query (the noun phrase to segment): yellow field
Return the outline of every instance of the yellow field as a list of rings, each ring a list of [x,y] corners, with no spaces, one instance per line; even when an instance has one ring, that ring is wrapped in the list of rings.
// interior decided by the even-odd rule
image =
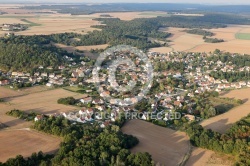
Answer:
[[[37,131],[32,131],[24,129],[22,130],[1,130],[0,133],[0,162],[5,162],[7,159],[16,157],[16,155],[22,155],[25,157],[30,157],[32,153],[41,151],[44,153],[48,153],[50,154],[56,152],[59,147],[60,141],[60,139],[56,137],[36,132]]]
[[[215,117],[205,120],[201,123],[202,126],[208,129],[212,129],[213,130],[221,133],[225,133],[227,129],[229,129],[232,125],[233,124],[238,121],[242,118],[248,115],[250,112],[249,105],[250,107],[250,88],[246,89],[243,89],[230,91],[230,92],[222,96],[225,97],[240,99],[244,100],[245,102],[244,104],[234,108],[231,110],[225,113]]]
[[[207,31],[212,31],[215,35],[212,37],[217,38],[223,39],[226,41],[222,43],[205,43],[202,38],[202,36],[190,34],[183,32],[184,28],[163,28],[159,30],[172,33],[172,35],[168,39],[172,41],[169,44],[173,51],[180,51],[201,52],[212,52],[216,49],[219,49],[223,51],[235,53],[250,54],[250,48],[249,50],[250,41],[246,40],[240,40],[235,38],[236,33],[250,33],[250,26],[244,25],[228,25],[228,27],[226,28],[211,29]]]
[[[193,148],[192,154],[191,155],[186,164],[186,166],[232,166],[233,164],[233,162],[226,156],[220,156],[214,152],[209,150],[207,150],[200,148]]]
[[[0,93],[0,98],[4,98],[5,102],[4,103],[0,103],[0,123],[2,123],[6,125],[11,128],[17,129],[22,128],[26,128],[28,127],[32,124],[29,122],[14,118],[15,117],[8,116],[4,113],[13,109],[19,109],[23,111],[27,111],[28,112],[33,111],[38,113],[49,114],[65,112],[76,110],[77,108],[73,106],[68,106],[60,104],[57,104],[57,100],[60,98],[67,97],[71,96],[75,98],[80,98],[83,96],[80,94],[74,93],[66,90],[60,89],[55,89],[49,90],[45,87],[41,87],[37,87],[24,89],[21,91],[16,91],[12,90],[2,87],[0,87],[0,91],[3,93]]]
[[[174,131],[170,129],[154,125],[154,124],[140,120],[130,120],[123,126],[122,131],[127,134],[133,135],[139,139],[139,144],[130,150],[133,152],[147,152],[151,154],[153,159],[157,165],[157,163],[160,163],[169,166],[175,166],[179,163],[181,162],[185,155],[189,150],[189,140],[185,133],[179,132]]]

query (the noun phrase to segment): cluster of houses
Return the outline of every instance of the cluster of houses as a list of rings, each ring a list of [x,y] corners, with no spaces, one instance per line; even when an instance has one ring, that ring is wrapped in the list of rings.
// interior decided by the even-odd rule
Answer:
[[[216,79],[210,76],[211,72],[248,72],[248,74],[250,70],[249,66],[239,68],[231,62],[227,63],[223,63],[223,62],[219,60],[215,62],[213,61],[208,61],[207,58],[212,54],[203,53],[197,57],[194,53],[172,52],[166,54],[162,54],[154,52],[150,52],[148,56],[152,58],[152,62],[156,59],[160,59],[161,62],[181,62],[185,64],[185,68],[184,73],[180,74],[179,72],[175,73],[167,72],[160,73],[164,75],[172,75],[177,78],[185,77],[188,81],[187,86],[194,85],[194,84],[198,85],[196,93],[201,93],[205,91],[215,91],[219,92],[225,89],[238,89],[248,87],[250,87],[250,81],[242,81],[230,83],[225,79]],[[198,62],[199,66],[193,65]],[[182,54],[182,58],[177,57]],[[234,53],[230,56],[235,57]]]
[[[21,24],[3,24],[2,27],[2,31],[22,31],[26,29],[27,29],[27,27]]]
[[[123,94],[123,100],[111,98],[108,103],[105,103],[103,99],[90,97],[87,95],[83,96],[79,101],[84,105],[89,104],[94,106],[90,108],[84,107],[82,109],[68,113],[63,113],[59,116],[63,116],[71,121],[83,123],[91,123],[95,121],[99,122],[100,126],[103,127],[112,123],[121,112],[126,112],[131,111],[138,112],[134,108],[129,106],[136,104],[141,98],[156,99],[156,101],[150,103],[154,114],[160,113],[165,115],[162,120],[168,120],[167,116],[174,113],[174,110],[184,107],[188,110],[186,115],[184,115],[187,119],[191,121],[195,120],[192,108],[195,103],[191,102],[190,98],[194,97],[197,94],[207,91],[220,91],[229,88],[237,88],[250,87],[250,82],[243,81],[231,83],[224,79],[221,80],[211,77],[210,72],[250,71],[250,67],[239,68],[232,64],[226,64],[220,61],[215,62],[206,60],[209,55],[204,53],[198,56],[193,53],[170,52],[166,54],[162,54],[153,52],[149,52],[148,55],[152,65],[156,60],[162,62],[179,62],[185,64],[184,72],[182,71],[162,71],[153,73],[156,76],[172,76],[177,79],[185,79],[187,82],[185,87],[197,86],[194,92],[184,91],[184,93],[170,87],[163,87],[167,90],[158,94],[148,95],[141,93],[137,94],[137,97],[132,97],[135,95],[127,93]],[[111,77],[107,77],[106,73],[101,73],[98,80],[95,80],[91,77],[92,69],[91,67],[87,67],[83,61],[81,64],[71,64],[74,66],[70,71],[71,75],[69,79],[60,74],[41,72],[37,72],[32,75],[30,73],[18,72],[6,73],[5,75],[8,79],[0,81],[0,85],[7,85],[14,81],[19,81],[35,83],[45,79],[49,80],[46,85],[50,87],[54,85],[63,85],[68,82],[72,85],[86,85],[83,83],[94,83],[97,81],[100,83],[99,89],[100,97],[105,98],[119,95],[119,91],[111,90],[121,88],[120,84],[130,84],[130,81],[123,76],[125,72],[133,80],[139,79],[142,85],[146,84],[148,80],[147,76],[148,68],[140,65],[140,63],[143,59],[136,57],[135,59],[135,70],[129,71],[128,73],[128,65],[120,65],[113,69],[108,66],[105,67],[110,73],[115,72],[114,69],[120,72],[115,76],[123,78],[121,82],[117,82],[117,79]],[[139,112],[143,112],[141,119],[147,120],[147,113],[140,109]],[[104,111],[106,110],[110,110],[108,117],[103,117]],[[66,66],[59,66],[58,70],[64,70]],[[69,57],[65,57],[70,61],[73,61]],[[158,110],[159,106],[164,110]],[[80,67],[74,67],[75,65],[79,65]],[[41,117],[36,117],[38,121]],[[47,67],[46,69],[51,69],[51,67]],[[39,69],[43,69],[42,65]]]

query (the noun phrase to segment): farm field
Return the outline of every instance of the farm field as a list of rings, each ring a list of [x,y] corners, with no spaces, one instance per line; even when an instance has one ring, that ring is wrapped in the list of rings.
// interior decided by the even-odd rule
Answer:
[[[153,160],[157,163],[161,163],[165,165],[172,166],[174,166],[181,162],[185,155],[189,150],[189,140],[185,133],[173,131],[173,130],[154,125],[154,124],[140,120],[130,120],[123,126],[122,131],[127,134],[130,134],[138,138],[140,142],[139,143],[139,144],[130,150],[133,152],[149,152],[152,156]]]
[[[220,50],[228,52],[246,54],[250,54],[250,48],[249,50],[250,40],[244,40],[238,39],[236,38],[236,34],[241,33],[249,33],[250,35],[250,26],[244,25],[228,25],[228,27],[226,28],[210,29],[209,31],[213,32],[214,34],[214,38],[224,39],[225,41],[226,42],[218,43],[205,43],[200,35],[187,34],[186,32],[183,32],[184,28],[161,28],[160,31],[164,31],[172,33],[172,36],[167,40],[171,40],[170,45],[169,47],[173,49],[173,51],[179,51],[200,52],[212,52],[216,49],[220,49]]]
[[[244,40],[250,40],[250,33],[237,33],[236,36],[237,39]]]
[[[19,154],[24,156],[25,157],[30,157],[32,153],[42,151],[45,153],[49,153],[50,154],[55,152],[59,147],[60,142],[60,138],[55,137],[40,133],[31,130],[25,129],[21,130],[1,130],[0,133],[0,162],[5,162],[8,158],[12,158]]]
[[[71,96],[75,98],[81,98],[82,95],[65,90],[61,89],[53,89],[55,90],[44,91],[16,97],[5,99],[5,102],[0,104],[0,114],[4,114],[8,111],[15,108],[18,109],[25,111],[32,111],[45,114],[50,114],[64,112],[72,111],[72,110],[76,109],[76,107],[57,104],[57,100],[60,98],[67,97]]]
[[[9,87],[4,87],[0,86],[0,98],[14,97],[17,96],[23,95],[24,93],[20,91],[16,91],[8,88]]]
[[[220,156],[214,152],[212,151],[200,148],[198,148],[194,147],[190,157],[185,165],[186,166],[232,166],[233,164],[233,163],[230,158],[229,158],[226,156]]]
[[[227,112],[218,116],[205,120],[201,123],[202,126],[208,129],[212,129],[213,130],[221,133],[225,133],[227,129],[229,129],[232,125],[234,123],[238,121],[242,118],[248,115],[250,112],[249,108],[250,104],[250,88],[246,89],[235,90],[231,91],[224,95],[222,96],[225,97],[240,99],[245,101],[245,103],[239,106],[234,108]]]
[[[97,25],[99,22],[91,19],[95,18],[88,15],[74,16],[69,15],[71,14],[57,14],[59,13],[45,14],[43,13],[38,15],[36,14],[30,13],[32,14],[20,14],[16,15],[14,14],[10,14],[0,15],[0,24],[9,23],[9,24],[13,23],[17,23],[28,24],[31,22],[35,25],[37,24],[37,26],[33,26],[28,28],[30,29],[24,31],[18,32],[16,32],[16,34],[21,35],[35,35],[46,34],[44,35],[56,33],[74,32],[83,34],[93,30],[95,29],[90,27],[93,25]],[[6,31],[0,31],[0,35],[6,33]],[[26,21],[22,21],[22,19],[28,20]]]
[[[143,14],[146,12],[129,12],[123,13],[125,12],[103,13],[99,13],[88,15],[75,15],[56,13],[57,12],[49,13],[45,12],[53,12],[48,10],[35,11],[40,13],[38,14],[31,10],[18,9],[6,6],[4,8],[0,8],[3,11],[8,12],[8,14],[0,15],[0,24],[9,23],[7,24],[15,23],[28,24],[33,25],[37,25],[32,27],[25,31],[17,32],[15,34],[22,35],[39,35],[43,34],[45,35],[57,33],[73,32],[82,34],[86,34],[88,31],[99,30],[90,26],[101,24],[98,22],[100,21],[91,20],[95,18],[100,18],[100,14],[108,14],[115,18],[119,18],[122,20],[131,20],[137,18],[144,18],[155,17],[160,14],[160,16],[163,12],[154,12]],[[0,31],[0,35],[6,34],[6,31]],[[22,19],[28,20],[23,22]]]

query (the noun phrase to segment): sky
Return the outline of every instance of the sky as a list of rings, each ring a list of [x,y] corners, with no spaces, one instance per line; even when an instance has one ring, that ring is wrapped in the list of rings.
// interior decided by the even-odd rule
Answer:
[[[151,3],[188,3],[207,4],[237,4],[241,5],[246,4],[250,4],[250,1],[248,0],[136,0],[138,1],[134,0],[0,0],[0,4],[2,2],[8,3],[17,2],[27,2],[42,3],[46,2],[55,3],[76,3],[74,2],[81,3],[118,3],[122,2],[133,3],[146,3],[150,2]]]

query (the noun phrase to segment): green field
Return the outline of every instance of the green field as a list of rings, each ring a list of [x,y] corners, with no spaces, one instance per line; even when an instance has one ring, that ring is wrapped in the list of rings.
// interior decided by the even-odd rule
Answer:
[[[245,40],[250,40],[250,33],[238,33],[235,35],[236,39]]]

